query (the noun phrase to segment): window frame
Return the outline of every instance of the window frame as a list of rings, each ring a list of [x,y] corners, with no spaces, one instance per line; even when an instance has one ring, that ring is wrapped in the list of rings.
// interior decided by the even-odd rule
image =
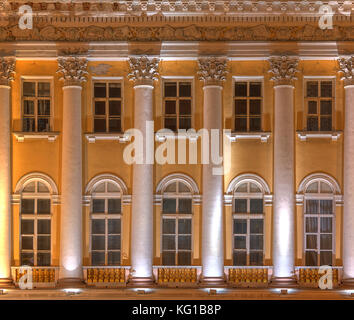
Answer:
[[[326,132],[336,132],[336,116],[335,118],[337,108],[336,107],[336,76],[303,76],[303,95],[302,99],[303,107],[303,131],[310,132],[315,134],[318,133],[320,134]],[[318,130],[309,131],[307,123],[308,113],[308,100],[314,100],[315,98],[318,103],[321,99],[326,100],[332,99],[332,112],[331,116],[332,122],[332,126],[330,131],[326,131],[320,130],[320,117],[321,119],[320,110],[320,104],[317,104],[318,111],[317,115],[318,123]],[[319,85],[321,81],[332,81],[332,97],[319,97],[321,96],[311,98],[307,96],[307,83],[313,81],[319,82]],[[318,92],[320,92],[320,84],[318,87]]]
[[[111,135],[115,135],[124,133],[124,107],[125,103],[124,98],[124,81],[123,77],[91,77],[91,105],[92,119],[91,123],[92,133],[96,134]],[[121,130],[116,132],[109,131],[109,116],[107,113],[107,102],[105,108],[106,114],[103,116],[99,116],[99,118],[104,117],[106,121],[106,132],[95,131],[95,100],[94,89],[95,83],[106,83],[106,94],[108,93],[109,87],[107,84],[112,83],[116,83],[120,84],[121,90],[121,98],[114,98],[115,101],[120,99],[121,103],[121,115],[120,113]],[[97,98],[101,101],[109,101],[110,98],[106,96],[105,98]],[[116,118],[118,117],[113,117]]]
[[[20,87],[21,111],[21,132],[26,132],[39,135],[41,134],[50,133],[54,132],[54,100],[55,102],[54,77],[52,76],[27,76],[23,75],[25,76],[21,76]],[[45,100],[50,100],[49,131],[38,131],[38,107],[37,109],[38,103],[38,82],[46,82],[50,83],[50,96]],[[32,100],[36,101],[34,108],[35,113],[34,117],[35,121],[35,129],[37,130],[31,131],[24,131],[23,121],[24,119],[24,101],[28,99],[24,98],[23,86],[24,82],[36,82],[36,96],[27,100]]]
[[[232,132],[253,133],[258,133],[264,131],[264,101],[265,97],[264,90],[264,76],[233,76],[232,79]],[[247,131],[242,131],[236,130],[235,122],[236,116],[235,107],[236,109],[236,102],[235,87],[237,82],[247,82],[247,92],[248,96],[246,97],[247,103]],[[249,82],[260,82],[262,87],[261,88],[261,95],[260,99],[261,103],[260,112],[261,122],[259,131],[253,131],[249,130],[249,121],[250,117],[249,110],[249,101],[252,97],[249,96]],[[258,96],[253,98],[259,98]]]

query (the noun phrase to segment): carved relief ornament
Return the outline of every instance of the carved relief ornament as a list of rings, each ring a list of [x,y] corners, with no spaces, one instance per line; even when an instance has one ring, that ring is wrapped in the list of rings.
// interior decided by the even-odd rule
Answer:
[[[269,72],[273,74],[270,80],[274,81],[276,85],[292,85],[294,80],[296,80],[295,73],[298,72],[297,68],[299,59],[295,57],[283,56],[277,56],[269,58],[270,68]]]
[[[130,73],[128,75],[129,80],[134,81],[135,85],[153,85],[153,81],[158,79],[158,72],[159,58],[153,58],[151,59],[146,56],[141,57],[131,57],[129,60]]]
[[[82,85],[82,83],[86,81],[86,75],[88,74],[87,69],[87,60],[85,57],[77,56],[64,56],[58,57],[58,67],[57,73],[61,73],[62,77],[58,80],[64,81],[64,86],[76,85]]]
[[[9,85],[12,80],[14,80],[13,76],[15,72],[15,58],[11,57],[0,57],[0,85],[10,86]]]
[[[198,60],[199,68],[198,72],[199,80],[204,81],[204,85],[222,85],[222,82],[226,80],[227,68],[227,58],[211,57],[207,57],[205,58],[201,58]]]
[[[342,76],[341,80],[344,80],[344,86],[354,85],[354,54],[353,56],[346,58],[343,57],[338,59],[339,65],[339,72],[343,73],[343,78]]]

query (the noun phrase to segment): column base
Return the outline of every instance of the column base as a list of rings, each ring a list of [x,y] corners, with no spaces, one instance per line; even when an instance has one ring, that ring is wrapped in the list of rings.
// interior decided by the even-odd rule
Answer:
[[[342,280],[341,288],[344,289],[354,289],[354,278],[347,278]]]
[[[298,286],[297,279],[294,277],[272,277],[270,282],[269,287],[284,288],[289,288],[296,287]]]
[[[70,288],[85,288],[86,286],[83,280],[79,278],[62,278],[64,279],[59,279],[57,284],[57,288],[63,288],[61,289]]]
[[[199,285],[201,287],[226,287],[226,283],[225,276],[217,277],[205,277],[202,275],[201,274]]]
[[[128,282],[127,285],[127,287],[144,288],[150,288],[154,286],[154,277],[152,276],[150,277],[131,277]]]
[[[12,279],[10,278],[0,278],[0,289],[13,288],[15,288],[15,286]]]

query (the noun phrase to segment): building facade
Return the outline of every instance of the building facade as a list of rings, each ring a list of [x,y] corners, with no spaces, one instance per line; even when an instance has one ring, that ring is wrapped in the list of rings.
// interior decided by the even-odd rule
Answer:
[[[0,164],[0,278],[2,285],[17,284],[24,273],[20,266],[31,266],[35,286],[79,286],[83,283],[99,286],[150,285],[208,286],[223,285],[238,286],[301,285],[318,287],[319,266],[332,266],[334,285],[350,285],[354,275],[354,117],[354,39],[353,4],[339,1],[331,2],[332,15],[326,19],[333,22],[332,28],[321,29],[319,21],[324,18],[319,2],[150,1],[33,1],[29,4],[18,0],[13,2],[2,1],[0,22]],[[216,138],[219,153],[232,159],[227,168],[209,151],[211,163],[203,162],[202,130],[229,130]],[[126,160],[138,138],[144,142],[143,149],[134,149],[135,164]],[[131,127],[140,130],[141,136],[132,136]]]

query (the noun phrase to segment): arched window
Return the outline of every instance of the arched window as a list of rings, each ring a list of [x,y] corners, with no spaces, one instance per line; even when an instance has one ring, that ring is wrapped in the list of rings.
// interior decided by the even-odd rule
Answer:
[[[333,265],[334,249],[334,237],[335,217],[334,213],[335,207],[334,187],[328,180],[322,179],[314,179],[304,186],[305,201],[304,210],[304,234],[305,262],[306,266]]]
[[[40,266],[51,266],[51,226],[52,204],[52,196],[57,194],[57,189],[53,181],[48,177],[42,174],[30,174],[23,177],[17,184],[15,194],[20,194],[20,261],[21,265]]]
[[[191,265],[192,253],[192,187],[185,181],[176,179],[172,179],[164,185],[162,191],[162,264],[171,266],[180,265]]]
[[[122,191],[118,183],[112,180],[102,180],[97,182],[92,186],[91,193],[91,265],[97,266],[112,265],[121,265],[121,203]]]
[[[236,266],[260,266],[264,264],[264,213],[263,209],[264,205],[264,189],[261,184],[256,181],[249,179],[244,179],[234,184],[233,203],[233,264]]]

